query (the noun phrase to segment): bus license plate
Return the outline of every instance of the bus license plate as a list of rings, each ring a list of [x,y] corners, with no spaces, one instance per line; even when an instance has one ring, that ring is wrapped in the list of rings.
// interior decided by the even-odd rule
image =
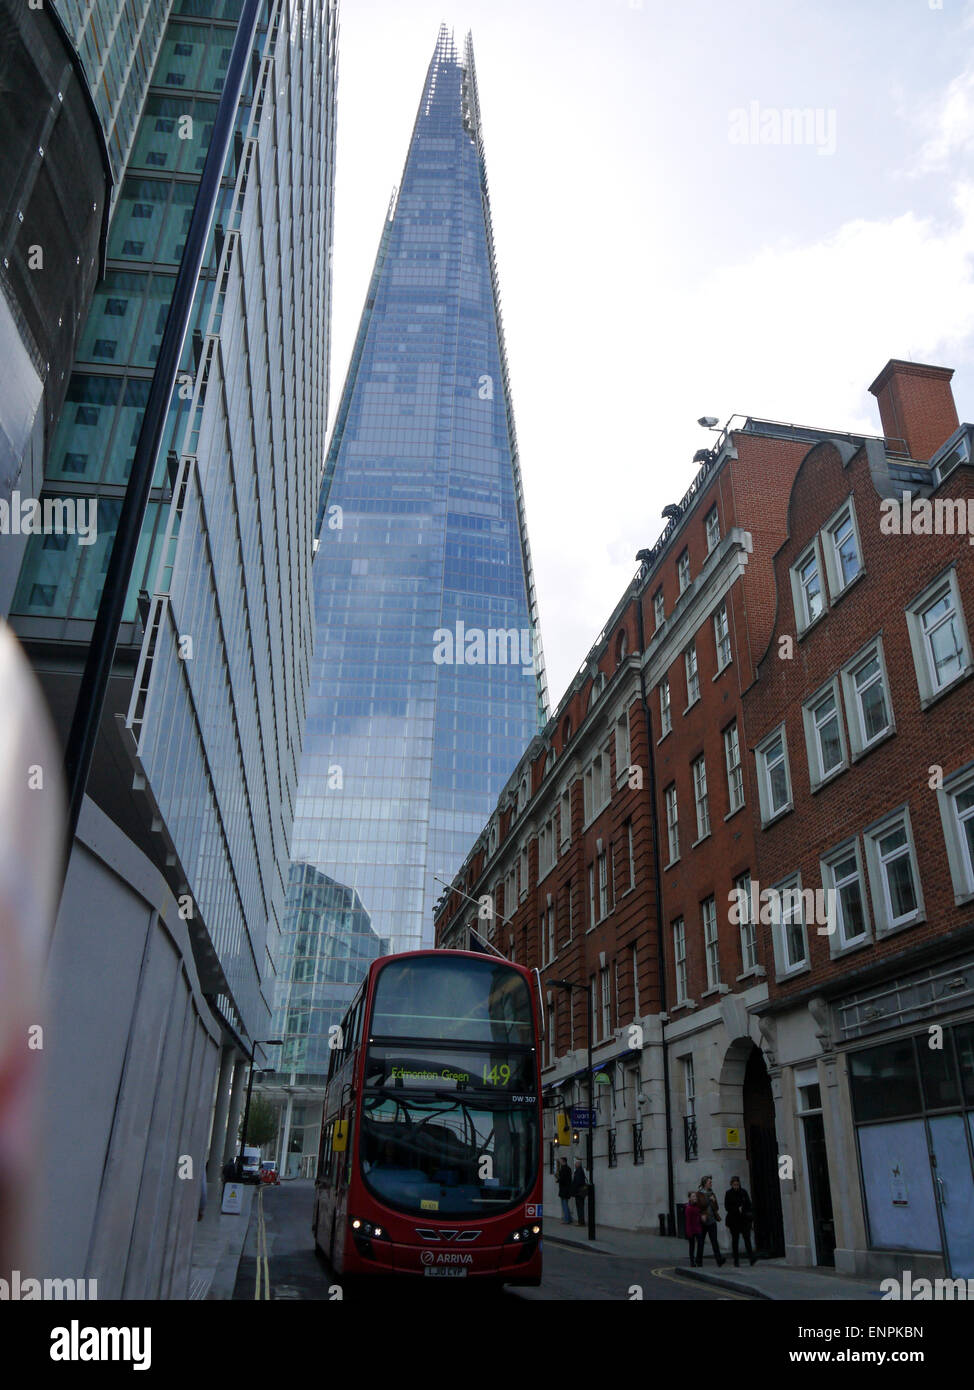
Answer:
[[[465,1278],[467,1273],[467,1269],[462,1267],[449,1266],[427,1267],[423,1273],[427,1277],[456,1278]]]

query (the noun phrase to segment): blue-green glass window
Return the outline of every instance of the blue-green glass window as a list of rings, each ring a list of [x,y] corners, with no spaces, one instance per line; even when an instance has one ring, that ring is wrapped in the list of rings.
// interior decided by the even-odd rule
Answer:
[[[77,356],[79,361],[93,360],[123,363],[127,361],[141,306],[141,297],[148,279],[144,275],[109,271],[94,294],[91,307],[79,345]],[[108,342],[113,345],[110,351],[105,349]]]
[[[98,480],[115,416],[115,407],[121,394],[122,384],[121,379],[99,376],[89,376],[76,373],[70,381],[65,404],[51,450],[46,471],[48,479],[64,478],[94,482]]]
[[[169,181],[129,178],[124,181],[113,219],[108,248],[108,257],[148,261],[153,260],[170,191]]]

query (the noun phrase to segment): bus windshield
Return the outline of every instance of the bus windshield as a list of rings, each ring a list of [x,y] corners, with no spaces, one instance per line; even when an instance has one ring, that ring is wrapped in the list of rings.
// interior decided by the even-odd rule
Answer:
[[[377,1198],[402,1211],[429,1218],[494,1216],[524,1199],[536,1178],[538,1159],[538,1121],[536,1104],[517,1104],[518,1097],[496,1104],[482,1097],[425,1096],[367,1091],[363,1098],[360,1151],[361,1169],[366,1185]]]
[[[500,1213],[523,1200],[536,1183],[540,1151],[535,1021],[531,993],[525,977],[503,960],[442,954],[393,959],[380,969],[376,982],[364,1072],[359,1153],[363,1180],[376,1197],[394,1207],[418,1216],[474,1219]]]
[[[534,1028],[530,992],[523,976],[504,963],[491,959],[460,959],[453,957],[420,956],[391,962],[383,967],[377,979],[370,1031],[372,1036],[526,1045],[532,1045]]]

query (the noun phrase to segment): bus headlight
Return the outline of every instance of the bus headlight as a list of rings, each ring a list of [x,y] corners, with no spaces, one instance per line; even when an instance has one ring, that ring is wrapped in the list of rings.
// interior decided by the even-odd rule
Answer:
[[[358,1218],[350,1218],[350,1225],[356,1238],[371,1239],[384,1239],[388,1238],[383,1228],[368,1221],[364,1221]]]

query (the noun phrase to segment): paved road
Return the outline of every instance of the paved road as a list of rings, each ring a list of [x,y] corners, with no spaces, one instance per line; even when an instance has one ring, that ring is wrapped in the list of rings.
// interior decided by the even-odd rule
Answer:
[[[335,1299],[340,1282],[314,1252],[310,1226],[314,1183],[296,1179],[273,1188],[263,1188],[257,1195],[233,1294],[234,1300],[258,1299],[320,1301]],[[545,1241],[543,1285],[536,1289],[506,1289],[502,1298],[534,1301],[615,1300],[743,1301],[740,1295],[705,1286],[683,1277],[678,1268],[653,1261],[619,1257],[559,1244],[556,1238]],[[436,1298],[457,1297],[461,1299],[485,1292],[472,1285],[463,1289],[435,1289]],[[402,1286],[396,1283],[396,1296],[401,1298]],[[422,1290],[427,1299],[434,1291]]]

